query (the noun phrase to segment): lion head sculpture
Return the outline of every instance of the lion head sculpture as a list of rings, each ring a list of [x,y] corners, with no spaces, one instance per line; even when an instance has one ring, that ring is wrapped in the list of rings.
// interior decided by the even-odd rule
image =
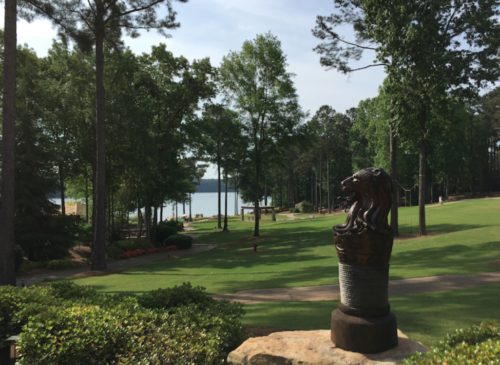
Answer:
[[[370,167],[357,172],[350,177],[342,181],[343,192],[355,194],[347,199],[351,206],[344,224],[335,226],[333,228],[335,235],[353,234],[360,233],[368,229],[375,233],[387,235],[393,235],[393,231],[388,224],[388,214],[392,205],[392,182],[390,177],[383,169],[375,167]]]

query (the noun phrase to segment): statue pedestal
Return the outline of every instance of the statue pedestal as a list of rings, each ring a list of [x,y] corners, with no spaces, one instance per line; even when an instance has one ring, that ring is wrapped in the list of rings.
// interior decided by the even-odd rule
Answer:
[[[331,340],[335,345],[343,350],[362,353],[379,353],[389,350],[398,346],[398,335],[396,319],[395,315],[391,312],[383,316],[375,317],[359,317],[346,314],[337,309],[332,313],[331,322]]]

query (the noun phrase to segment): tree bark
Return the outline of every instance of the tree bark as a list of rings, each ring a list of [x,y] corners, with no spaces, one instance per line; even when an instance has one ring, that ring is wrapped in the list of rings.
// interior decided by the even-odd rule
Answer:
[[[89,207],[88,184],[88,178],[86,175],[85,180],[85,192],[86,210],[86,221],[88,224],[89,220]]]
[[[223,231],[228,231],[228,221],[227,212],[228,194],[228,178],[226,170],[225,172],[225,207],[224,224]]]
[[[445,200],[448,200],[449,196],[449,192],[448,177],[448,173],[445,173]]]
[[[326,161],[327,169],[327,189],[328,209],[328,213],[331,214],[332,212],[331,202],[330,189],[330,180],[329,161],[329,150],[328,139],[327,141]]]
[[[392,195],[391,218],[391,227],[393,230],[395,236],[399,236],[398,211],[398,196],[397,192],[399,188],[397,181],[397,139],[394,133],[392,122],[390,125],[390,175],[392,182]],[[393,114],[391,111],[391,121],[393,118]]]
[[[256,164],[255,197],[255,205],[254,203],[255,210],[255,214],[254,237],[258,237],[259,235],[259,186],[260,164],[260,157],[258,153],[258,150],[256,148],[256,158],[255,162]]]
[[[265,182],[264,197],[265,201],[264,199],[265,206],[267,206],[267,178],[267,174],[265,174]],[[269,214],[268,213],[267,209],[265,209],[265,215]]]
[[[151,244],[156,247],[157,243],[157,229],[158,209],[158,197],[156,196],[154,200],[154,208],[153,216],[154,214],[151,232],[150,239]]]
[[[192,211],[191,206],[192,206],[191,191],[189,194],[189,221],[192,221]]]
[[[63,168],[63,164],[61,162],[59,165],[59,178],[60,188],[61,208],[61,214],[64,215],[65,215],[65,196]]]
[[[104,18],[104,4],[102,0],[96,0],[96,45],[95,49],[96,55],[96,77],[95,81],[96,107],[96,134],[97,156],[97,174],[96,178],[97,182],[96,211],[96,218],[95,222],[96,226],[93,246],[91,270],[104,270],[107,268],[105,247],[106,241],[106,163],[105,159],[106,155],[105,136],[105,107],[104,72],[104,59],[103,44],[105,31]]]
[[[320,152],[320,161],[319,168],[320,172],[319,190],[319,214],[322,214],[323,210],[322,209],[322,202],[323,204],[322,197],[322,156]]]
[[[425,214],[425,196],[426,198],[425,189],[425,184],[426,158],[425,141],[426,123],[427,119],[426,110],[426,105],[423,103],[422,108],[420,122],[420,153],[419,176],[419,232],[418,236],[427,235],[426,229]]]
[[[17,29],[17,0],[5,0],[4,56],[3,83],[3,101],[2,110],[3,114],[2,133],[2,160],[0,210],[0,285],[9,285],[16,286],[16,280],[14,262],[14,240],[15,184],[15,119],[16,75],[17,39],[16,35]]]
[[[222,228],[221,221],[221,183],[220,164],[220,142],[218,142],[218,147],[217,151],[218,156],[217,160],[218,178],[218,224],[217,228],[221,229]]]
[[[470,150],[469,155],[470,155],[469,159],[470,165],[470,186],[471,198],[475,198],[475,184],[474,165],[474,161],[473,156],[474,152],[473,143],[473,118],[472,111],[469,111],[470,131]]]

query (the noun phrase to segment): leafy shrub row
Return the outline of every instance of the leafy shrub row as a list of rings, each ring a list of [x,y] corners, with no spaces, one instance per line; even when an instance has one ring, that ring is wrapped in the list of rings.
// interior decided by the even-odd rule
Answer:
[[[117,241],[112,244],[106,248],[107,255],[109,259],[118,259],[120,255],[126,252],[132,252],[138,249],[146,250],[152,248],[153,248],[148,239],[144,238],[135,238],[137,239],[132,239]]]
[[[293,207],[288,210],[292,213],[300,213],[300,210],[297,208]]]
[[[0,336],[5,339],[11,335],[21,333],[19,343],[22,358],[18,364],[224,364],[227,354],[247,339],[240,321],[244,312],[241,304],[231,304],[226,301],[216,301],[205,294],[202,287],[193,287],[188,283],[178,287],[157,290],[138,296],[130,293],[102,294],[87,286],[78,286],[70,282],[52,283],[48,288],[16,288],[8,286],[0,287]]]
[[[178,247],[180,249],[188,249],[192,247],[193,239],[191,236],[179,234],[175,234],[175,235],[169,237],[165,242],[165,246],[170,245],[174,245]]]
[[[436,347],[432,348],[430,352],[423,355],[417,354],[405,360],[403,364],[410,365],[458,364],[500,364],[500,321],[488,321],[483,322],[479,325],[474,325],[468,329],[464,330],[457,330],[453,335],[447,335],[446,341],[441,341]]]
[[[58,270],[67,268],[72,267],[74,266],[72,260],[68,259],[62,259],[60,260],[52,260],[47,263],[46,268],[52,270]]]
[[[142,249],[138,249],[134,251],[130,252],[126,252],[122,254],[117,258],[121,259],[125,259],[133,257],[137,257],[142,255],[161,252],[164,252],[172,250],[176,250],[180,249],[174,245],[172,245],[167,247],[151,248],[144,250]]]

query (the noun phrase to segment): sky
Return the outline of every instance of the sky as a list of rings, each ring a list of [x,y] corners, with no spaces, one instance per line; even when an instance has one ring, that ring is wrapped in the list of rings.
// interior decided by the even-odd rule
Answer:
[[[356,72],[349,76],[341,74],[333,69],[328,71],[318,63],[320,56],[312,50],[321,42],[312,35],[317,15],[328,15],[334,12],[333,0],[189,0],[188,3],[173,2],[173,7],[177,14],[177,19],[181,24],[180,28],[168,31],[171,37],[166,38],[153,31],[149,32],[143,31],[140,37],[135,39],[124,37],[125,45],[129,47],[137,54],[151,51],[151,46],[164,43],[175,56],[183,56],[190,60],[209,57],[212,65],[217,66],[230,51],[240,51],[245,40],[254,40],[257,34],[264,34],[270,32],[281,41],[283,52],[287,55],[288,71],[295,74],[294,81],[302,109],[309,112],[311,118],[322,105],[329,105],[339,112],[343,112],[352,107],[356,107],[361,100],[377,96],[379,87],[385,76],[383,67],[376,67]],[[18,44],[27,44],[34,49],[39,57],[45,57],[56,35],[56,31],[48,20],[37,20],[31,23],[19,19],[18,24]],[[345,35],[346,40],[354,41],[352,30],[346,27],[338,29],[339,34]],[[367,65],[372,62],[372,55],[368,53],[358,63],[352,63],[353,67]],[[216,170],[210,166],[204,178],[216,178]],[[3,5],[0,9],[0,27],[3,27],[4,12]]]

